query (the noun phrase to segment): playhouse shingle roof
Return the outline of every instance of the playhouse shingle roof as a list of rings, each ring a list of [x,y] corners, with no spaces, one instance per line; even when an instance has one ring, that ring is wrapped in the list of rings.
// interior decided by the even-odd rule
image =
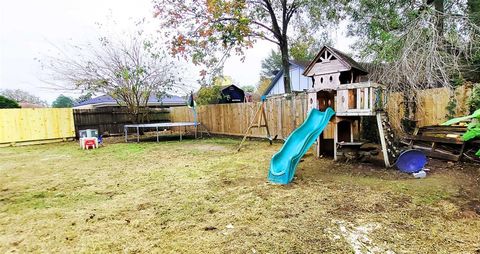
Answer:
[[[324,47],[326,47],[335,53],[339,56],[353,68],[354,68],[363,72],[368,73],[368,72],[363,66],[346,54],[332,47],[326,46]]]

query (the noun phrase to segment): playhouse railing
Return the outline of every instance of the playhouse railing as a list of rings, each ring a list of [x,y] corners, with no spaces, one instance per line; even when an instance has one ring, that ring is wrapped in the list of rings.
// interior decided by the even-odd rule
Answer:
[[[375,115],[376,112],[384,109],[384,90],[382,85],[369,81],[367,82],[344,84],[340,85],[337,89],[336,108],[336,114],[339,116],[356,116]]]

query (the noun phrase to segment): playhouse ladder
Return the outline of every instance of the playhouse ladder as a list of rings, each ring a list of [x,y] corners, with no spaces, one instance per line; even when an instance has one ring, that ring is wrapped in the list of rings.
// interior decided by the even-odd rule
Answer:
[[[269,129],[266,115],[265,110],[264,100],[262,99],[261,103],[260,103],[252,120],[246,131],[242,140],[237,150],[239,152],[243,144],[250,135],[250,131],[254,128],[266,128],[267,136],[269,140],[270,144],[272,144],[272,140],[271,138]]]
[[[386,168],[387,167],[393,166],[393,162],[398,155],[399,151],[398,147],[394,143],[394,135],[392,127],[390,125],[387,114],[384,112],[377,112],[376,116],[377,120],[377,124],[379,132],[380,140],[382,148],[382,152]]]

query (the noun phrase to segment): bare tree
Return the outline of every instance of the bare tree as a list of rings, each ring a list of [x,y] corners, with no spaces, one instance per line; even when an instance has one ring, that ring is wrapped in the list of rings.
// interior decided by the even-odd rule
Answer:
[[[46,101],[42,100],[38,97],[27,92],[19,89],[3,89],[5,90],[0,90],[0,94],[5,96],[6,97],[16,101],[20,103],[29,103],[36,104],[44,106],[48,106],[48,104]]]
[[[373,78],[387,85],[390,90],[395,91],[414,90],[435,87],[451,87],[453,77],[464,75],[467,72],[478,72],[478,69],[473,69],[470,60],[476,52],[480,52],[480,28],[471,23],[466,19],[459,16],[455,16],[444,14],[439,14],[433,11],[429,12],[426,11],[411,23],[407,30],[397,40],[399,49],[395,54],[395,60],[387,63],[380,63],[376,68]],[[458,29],[458,30],[449,34],[447,38],[442,31],[438,31],[439,23],[438,19],[447,20],[451,30]]]
[[[370,66],[371,79],[387,86],[388,92],[399,92],[403,94],[404,100],[403,105],[391,104],[391,108],[394,112],[404,110],[404,118],[398,114],[392,115],[391,118],[399,116],[406,126],[411,126],[423,112],[424,105],[418,100],[417,93],[421,89],[441,87],[452,88],[466,80],[475,82],[479,72],[478,57],[480,50],[480,27],[472,21],[468,14],[468,9],[464,2],[443,6],[442,1],[414,1],[409,5],[399,4],[388,7],[386,12],[391,13],[391,22],[384,22],[385,15],[377,15],[374,10],[359,8],[356,16],[361,18],[353,25],[355,34],[359,35],[366,34],[358,43],[365,55],[364,61],[375,63]],[[404,126],[394,126],[398,129]],[[366,14],[373,14],[374,18]]]
[[[51,71],[51,84],[66,83],[67,88],[95,93],[103,93],[112,96],[119,105],[124,105],[133,117],[132,122],[143,122],[146,113],[145,109],[151,96],[160,98],[181,87],[180,68],[175,62],[171,60],[163,50],[156,47],[156,43],[146,39],[140,33],[125,40],[115,40],[104,37],[100,38],[98,45],[73,46],[66,50],[62,50],[62,54],[58,57],[49,57],[44,63],[45,67]]]

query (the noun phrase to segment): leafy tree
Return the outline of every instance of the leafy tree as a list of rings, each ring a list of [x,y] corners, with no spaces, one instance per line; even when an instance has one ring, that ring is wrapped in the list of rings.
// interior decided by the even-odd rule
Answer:
[[[328,34],[328,30],[321,30],[314,32],[302,27],[299,32],[297,36],[292,40],[290,51],[291,59],[298,61],[310,61],[314,58],[321,48],[326,45],[331,46],[333,43]]]
[[[264,59],[262,60],[261,65],[261,77],[273,78],[282,67],[282,59],[281,54],[279,51],[271,50],[269,55]]]
[[[266,77],[260,77],[260,80],[257,86],[257,93],[261,94],[265,94],[264,93],[270,84],[271,83],[271,79]]]
[[[247,86],[242,86],[241,89],[245,92],[254,93],[256,89],[254,88],[256,87],[249,85],[245,85]]]
[[[313,34],[307,30],[302,29],[296,38],[292,39],[291,46],[289,52],[290,58],[297,61],[311,61],[316,55],[322,46],[327,45],[331,45],[332,43],[327,34],[320,34],[320,36],[314,33]],[[282,70],[282,58],[280,50],[271,50],[270,54],[266,58],[262,60],[261,67],[262,67],[261,74],[262,77],[273,78],[279,70]]]
[[[72,98],[65,96],[62,94],[60,94],[52,104],[52,107],[55,108],[69,108],[73,107],[74,101]]]
[[[469,98],[467,102],[467,104],[469,107],[470,112],[473,114],[473,112],[479,109],[480,109],[480,84],[478,84],[474,86],[472,90],[472,93]]]
[[[233,84],[233,79],[229,76],[225,76],[221,75],[213,78],[212,83],[207,86],[202,86],[199,90],[197,94],[197,103],[200,105],[217,104],[222,99],[222,95],[221,91],[223,87],[228,86]]]
[[[274,1],[268,0],[249,1],[241,0],[237,1],[225,0],[193,0],[189,1],[177,0],[155,0],[156,16],[160,17],[163,26],[170,29],[165,32],[165,36],[172,39],[172,54],[190,57],[195,64],[205,64],[208,69],[217,70],[221,67],[227,57],[232,54],[243,55],[245,49],[251,48],[258,39],[269,41],[277,45],[281,51],[282,66],[285,71],[285,90],[288,94],[291,90],[289,72],[289,34],[292,35],[302,27],[308,27],[308,31],[314,31],[320,28],[329,20],[337,19],[340,14],[337,10],[339,6],[337,1],[326,0],[322,1],[304,0],[278,0]],[[205,77],[207,71],[202,71],[201,75]]]
[[[68,88],[86,91],[92,93],[100,93],[109,95],[116,100],[119,105],[124,105],[132,116],[132,122],[143,122],[148,112],[146,108],[150,96],[162,97],[171,91],[181,87],[180,68],[174,61],[168,58],[166,53],[163,49],[158,47],[159,43],[149,39],[141,29],[134,34],[129,35],[125,38],[101,37],[97,44],[91,44],[85,47],[74,45],[64,52],[75,52],[70,56],[63,54],[62,57],[51,57],[45,61],[46,67],[51,71],[53,83],[68,83]]]
[[[222,97],[221,91],[222,87],[219,85],[214,85],[210,86],[202,86],[198,92],[196,101],[199,105],[218,104]]]
[[[31,94],[23,90],[17,89],[5,89],[0,91],[0,94],[15,101],[20,103],[22,102],[40,105],[47,106],[48,106],[47,102],[43,100],[42,100],[38,97]]]
[[[468,16],[472,23],[476,26],[477,30],[480,30],[480,0],[469,0],[467,1],[468,9]],[[471,65],[472,72],[469,73],[471,77],[470,77],[472,81],[480,82],[480,50],[476,50],[473,54],[472,58]],[[477,49],[480,48],[480,42],[477,41],[475,45]]]
[[[218,86],[222,87],[232,85],[234,83],[232,77],[224,75],[220,75],[213,78],[211,86]]]
[[[0,95],[0,108],[20,108],[20,107],[16,101],[6,97]]]

